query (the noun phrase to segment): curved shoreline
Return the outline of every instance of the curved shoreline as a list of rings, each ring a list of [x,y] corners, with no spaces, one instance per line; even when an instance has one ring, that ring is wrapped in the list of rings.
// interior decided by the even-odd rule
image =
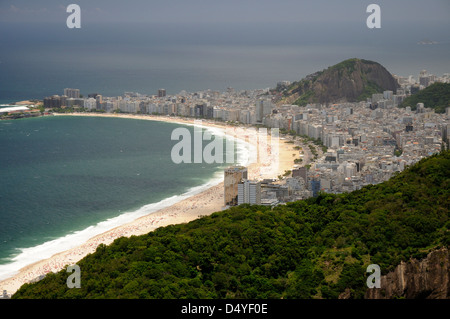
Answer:
[[[71,249],[55,254],[49,258],[35,262],[22,268],[15,274],[10,277],[0,281],[0,290],[6,290],[12,295],[20,286],[50,272],[58,272],[66,266],[76,263],[87,255],[94,252],[99,244],[109,245],[116,239],[120,237],[145,234],[158,228],[174,224],[187,223],[201,216],[209,215],[215,212],[222,210],[223,206],[223,181],[199,193],[179,201],[172,205],[155,211],[94,236]],[[99,113],[70,113],[68,114],[60,114],[56,116],[86,116],[124,118],[160,121],[186,125],[195,125],[192,120],[146,115]],[[272,175],[275,171],[265,178],[275,178],[286,170],[293,168],[292,145],[280,140],[279,157],[280,161],[276,171],[276,175]],[[253,163],[248,166],[249,179],[261,176],[261,163]],[[203,121],[202,126],[206,128],[211,127],[225,130],[228,126]]]

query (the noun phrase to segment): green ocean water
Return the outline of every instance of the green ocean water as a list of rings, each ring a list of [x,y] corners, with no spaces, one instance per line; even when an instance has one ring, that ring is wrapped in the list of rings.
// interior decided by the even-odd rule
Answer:
[[[196,187],[204,187],[205,183],[220,175],[225,164],[173,164],[170,155],[171,149],[178,141],[171,141],[171,132],[181,125],[170,123],[130,119],[58,116],[4,121],[0,121],[0,273],[10,271],[14,261],[18,265],[40,253],[36,247],[54,240],[45,252],[56,250],[63,245],[65,236],[75,232],[85,230],[84,236],[91,235],[88,228],[98,223],[121,215],[127,212],[142,212],[142,207],[149,204],[157,205],[164,200],[171,202],[178,200],[179,196]],[[194,127],[186,126],[192,133]]]

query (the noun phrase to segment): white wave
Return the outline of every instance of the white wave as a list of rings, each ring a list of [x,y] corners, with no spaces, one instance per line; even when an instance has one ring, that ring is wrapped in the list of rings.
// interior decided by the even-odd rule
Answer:
[[[14,276],[22,268],[42,260],[48,259],[54,255],[78,246],[86,242],[91,238],[117,227],[133,221],[140,217],[145,216],[162,209],[173,205],[192,196],[196,195],[209,188],[219,184],[223,181],[223,171],[221,170],[214,174],[212,178],[204,184],[191,188],[181,195],[175,195],[156,203],[148,204],[135,211],[124,213],[118,216],[98,223],[83,230],[73,232],[63,237],[58,238],[33,247],[25,248],[18,248],[19,253],[11,259],[11,262],[0,266],[0,281]],[[249,143],[241,140],[237,139],[236,145],[239,159],[239,154],[244,154],[243,158],[249,157],[245,153],[249,152]],[[217,135],[224,134],[223,130],[216,128],[212,128],[208,126],[203,127]]]
[[[217,172],[212,179],[206,183],[199,186],[193,187],[183,194],[169,197],[159,202],[146,205],[135,211],[125,213],[118,216],[98,223],[83,230],[74,232],[67,235],[44,243],[40,245],[28,248],[19,248],[20,253],[11,259],[12,262],[0,266],[0,281],[12,276],[18,272],[21,268],[34,263],[51,257],[56,254],[73,248],[87,241],[91,238],[117,227],[133,221],[143,216],[150,214],[159,210],[173,205],[185,199],[200,193],[205,190],[222,182],[222,172]]]

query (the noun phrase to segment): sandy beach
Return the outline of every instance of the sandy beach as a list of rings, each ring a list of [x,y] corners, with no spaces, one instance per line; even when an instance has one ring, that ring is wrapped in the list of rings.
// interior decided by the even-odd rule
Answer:
[[[50,272],[58,272],[66,266],[74,264],[89,254],[94,252],[99,244],[110,244],[119,237],[129,237],[133,235],[142,235],[161,227],[173,224],[187,223],[201,216],[209,215],[223,209],[224,201],[224,195],[223,182],[222,182],[198,194],[183,200],[169,207],[162,209],[110,230],[94,237],[74,248],[54,255],[50,258],[42,260],[21,269],[12,277],[0,282],[0,291],[7,290],[8,294],[13,294],[22,285]],[[249,179],[274,178],[293,168],[295,158],[293,154],[298,152],[293,149],[293,145],[280,139],[278,150],[278,165],[273,165],[267,170],[268,163],[252,163],[248,167]],[[126,114],[110,114],[74,113],[63,115],[76,116],[95,116],[125,118],[160,121],[182,124],[194,124],[193,119],[188,119]],[[226,129],[225,124],[202,121],[202,126]]]

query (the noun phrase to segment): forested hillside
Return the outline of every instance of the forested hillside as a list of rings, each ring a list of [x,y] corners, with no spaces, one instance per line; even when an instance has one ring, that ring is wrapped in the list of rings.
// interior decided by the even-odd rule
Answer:
[[[450,106],[450,83],[441,83],[437,82],[422,90],[406,98],[399,107],[405,107],[410,106],[412,110],[416,110],[417,104],[423,102],[425,107],[435,109],[436,113],[445,113],[445,109]]]
[[[450,152],[446,151],[425,159],[382,184],[368,186],[358,191],[339,195],[321,194],[316,198],[291,203],[271,209],[263,206],[242,205],[184,224],[165,227],[143,236],[117,239],[111,246],[100,246],[94,254],[89,255],[78,263],[81,269],[81,288],[68,289],[65,283],[69,274],[64,270],[56,274],[51,274],[38,283],[25,285],[12,297],[17,298],[338,298],[345,290],[353,298],[363,298],[366,290],[366,266],[374,263],[380,265],[383,275],[392,270],[402,261],[406,261],[413,257],[420,259],[436,248],[450,245],[449,218],[450,196]]]

